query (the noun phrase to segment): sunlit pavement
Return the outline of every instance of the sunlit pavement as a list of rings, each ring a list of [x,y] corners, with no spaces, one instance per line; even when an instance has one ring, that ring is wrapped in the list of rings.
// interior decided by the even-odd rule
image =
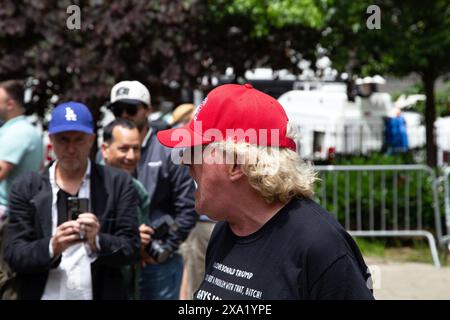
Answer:
[[[371,257],[365,257],[365,261],[371,270],[374,283],[374,294],[376,299],[383,300],[396,300],[423,299],[427,300],[432,299],[450,299],[450,267],[446,266],[436,269],[433,264],[429,263],[401,262],[393,262]]]

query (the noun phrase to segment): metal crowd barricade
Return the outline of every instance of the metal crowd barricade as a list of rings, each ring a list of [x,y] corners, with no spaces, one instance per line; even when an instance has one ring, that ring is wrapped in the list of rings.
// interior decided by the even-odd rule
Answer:
[[[441,242],[442,244],[447,246],[447,248],[446,255],[450,249],[450,167],[447,167],[443,169],[443,174],[442,178],[444,186],[444,198],[445,212],[445,216],[446,232],[447,230],[446,236],[441,237]]]
[[[320,179],[316,188],[316,200],[337,218],[348,232],[353,236],[384,237],[425,237],[428,241],[434,265],[439,269],[440,263],[435,238],[430,230],[433,230],[440,244],[442,237],[438,191],[436,175],[430,167],[422,165],[344,165],[331,166],[315,166]],[[424,214],[431,214],[435,225],[427,225]],[[450,212],[447,221],[447,228],[450,220]]]

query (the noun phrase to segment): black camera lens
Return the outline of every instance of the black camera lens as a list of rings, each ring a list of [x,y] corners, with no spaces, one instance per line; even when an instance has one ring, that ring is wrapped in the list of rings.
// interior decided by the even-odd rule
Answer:
[[[164,263],[169,258],[170,258],[173,252],[170,246],[162,241],[160,240],[153,240],[146,248],[147,253],[158,263]]]
[[[150,223],[150,227],[153,229],[154,233],[152,236],[155,239],[162,239],[166,236],[167,236],[170,230],[174,230],[175,231],[178,227],[174,220],[173,219],[170,215],[164,215],[159,218],[155,220]]]
[[[176,223],[170,215],[163,215],[157,219],[153,220],[150,225],[154,232],[152,236],[153,240],[147,245],[146,250],[149,255],[158,263],[163,263],[172,256],[173,252],[172,246],[166,242],[169,235],[170,230],[176,231],[178,227]]]

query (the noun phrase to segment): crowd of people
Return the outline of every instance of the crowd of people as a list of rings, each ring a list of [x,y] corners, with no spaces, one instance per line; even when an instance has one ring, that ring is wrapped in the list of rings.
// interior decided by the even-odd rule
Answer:
[[[0,120],[5,121],[0,130],[0,215],[1,221],[0,296],[5,299],[60,300],[138,299],[142,300],[209,299],[373,299],[368,270],[355,242],[331,215],[312,200],[315,175],[313,168],[298,157],[293,129],[283,109],[276,100],[249,85],[223,85],[212,90],[198,107],[188,102],[174,109],[166,129],[152,127],[148,120],[153,110],[149,89],[138,81],[121,81],[112,87],[108,107],[116,118],[103,129],[103,142],[94,162],[90,160],[91,147],[97,142],[91,108],[80,102],[63,102],[53,109],[47,130],[57,159],[43,168],[42,140],[35,128],[26,121],[22,99],[23,87],[19,81],[0,82]]]

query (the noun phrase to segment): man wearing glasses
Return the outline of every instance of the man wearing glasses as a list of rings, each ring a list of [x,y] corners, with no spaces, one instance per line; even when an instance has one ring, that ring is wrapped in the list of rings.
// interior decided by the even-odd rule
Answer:
[[[164,299],[178,299],[183,269],[182,257],[177,253],[179,245],[186,239],[191,229],[195,226],[198,216],[194,209],[194,183],[186,167],[175,165],[171,160],[171,150],[161,145],[157,139],[155,130],[149,125],[149,117],[152,111],[151,98],[149,91],[143,84],[137,81],[123,81],[116,84],[111,91],[111,101],[109,107],[116,118],[123,118],[133,121],[136,125],[139,131],[142,148],[141,157],[135,175],[148,191],[150,199],[150,208],[147,219],[151,222],[165,215],[170,215],[179,227],[175,230],[170,230],[168,236],[164,240],[166,247],[170,247],[171,255],[166,261],[157,262],[150,257],[146,259],[146,266],[142,268],[140,286],[140,297],[145,300]],[[140,229],[141,234],[145,233],[151,237],[153,230],[148,226],[142,225]]]

